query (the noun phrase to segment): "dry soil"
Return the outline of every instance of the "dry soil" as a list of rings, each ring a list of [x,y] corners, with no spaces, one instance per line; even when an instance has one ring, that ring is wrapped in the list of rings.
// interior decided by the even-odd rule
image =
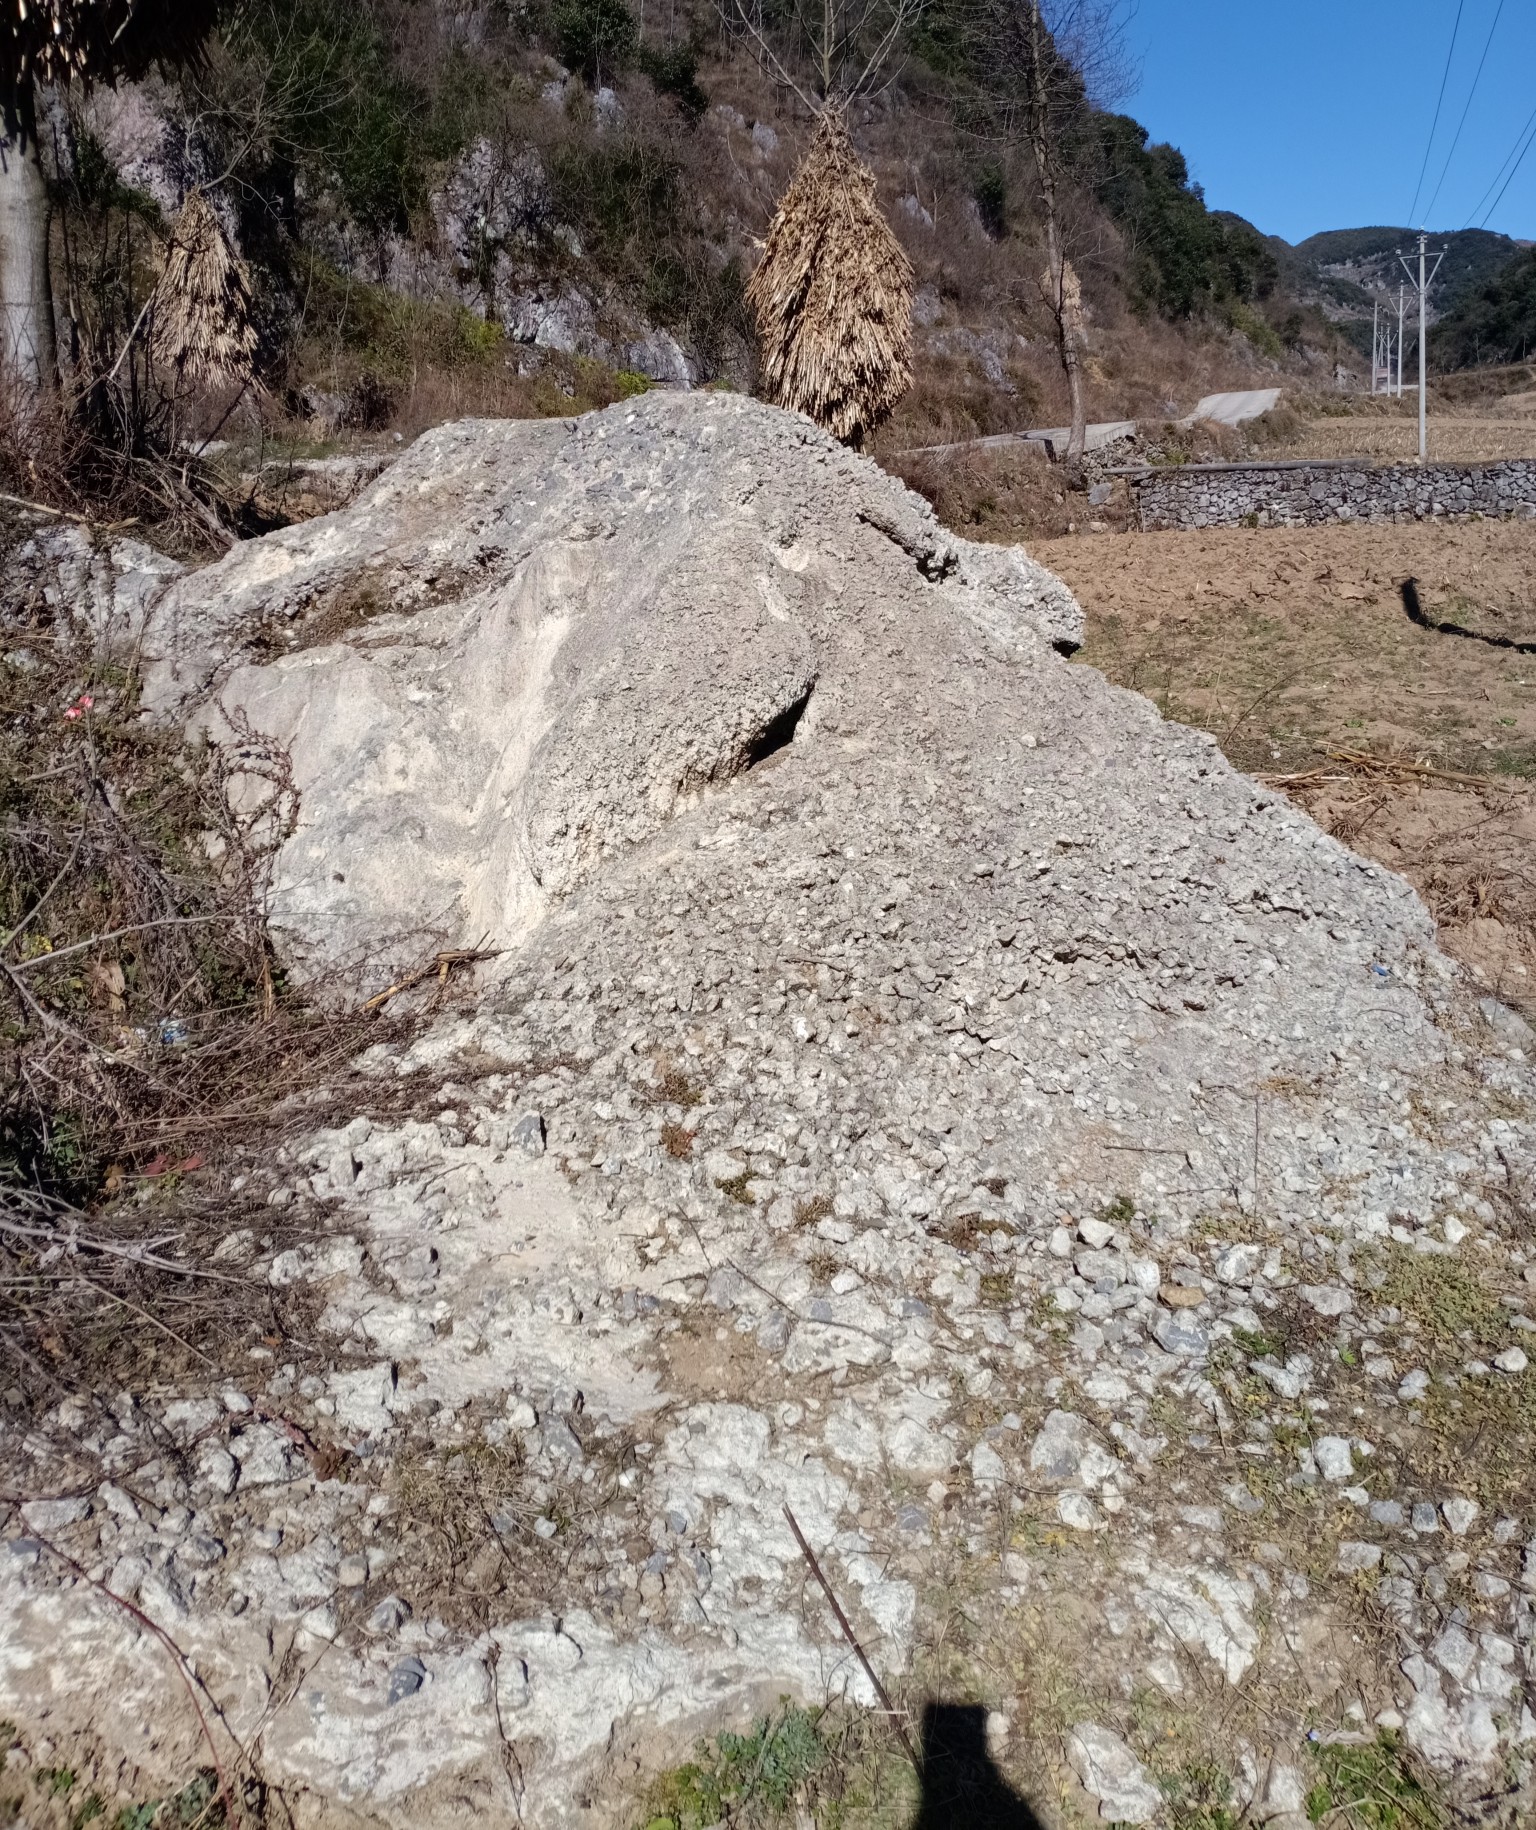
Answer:
[[[1532,1015],[1536,1010],[1536,654],[1414,627],[1402,607],[1401,582],[1416,576],[1430,617],[1536,645],[1536,523],[1467,524],[1083,535],[1034,543],[1033,552],[1072,585],[1087,613],[1088,640],[1080,659],[1153,699],[1165,715],[1210,730],[1236,765],[1274,780],[1335,834],[1409,878],[1429,903],[1448,951],[1485,975],[1489,988]]]

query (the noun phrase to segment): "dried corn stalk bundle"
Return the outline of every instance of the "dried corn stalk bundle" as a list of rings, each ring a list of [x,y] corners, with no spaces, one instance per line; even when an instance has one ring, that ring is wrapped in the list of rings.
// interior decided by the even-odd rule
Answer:
[[[175,221],[166,263],[155,292],[152,311],[151,349],[158,370],[180,382],[193,383],[219,379],[249,379],[257,340],[251,320],[251,294],[248,272],[234,251],[214,210],[200,190],[191,191]]]
[[[868,432],[884,420],[911,384],[912,265],[877,205],[874,174],[856,157],[842,110],[828,106],[822,115],[806,157],[782,200],[746,295],[757,321],[761,347],[763,396],[776,404],[805,412],[841,440],[858,447]]]

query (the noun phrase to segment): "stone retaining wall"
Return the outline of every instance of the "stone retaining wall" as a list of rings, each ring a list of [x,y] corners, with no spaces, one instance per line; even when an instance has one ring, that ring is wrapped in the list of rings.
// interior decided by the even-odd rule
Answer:
[[[1185,466],[1128,473],[1144,529],[1232,526],[1292,526],[1355,521],[1404,521],[1431,518],[1536,517],[1536,458],[1464,465],[1380,466],[1350,462]]]

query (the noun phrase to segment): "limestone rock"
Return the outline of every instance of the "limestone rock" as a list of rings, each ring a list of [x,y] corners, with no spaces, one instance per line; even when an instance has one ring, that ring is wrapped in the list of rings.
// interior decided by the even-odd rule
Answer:
[[[1051,664],[1044,641],[1078,642],[1081,612],[1061,585],[1020,553],[953,541],[920,499],[798,418],[726,395],[684,400],[656,395],[574,422],[463,422],[428,433],[346,511],[253,542],[172,586],[149,621],[147,700],[165,709],[202,697],[206,722],[245,758],[244,804],[270,797],[273,756],[287,756],[295,827],[278,857],[271,918],[292,958],[317,965],[366,960],[370,984],[421,954],[423,943],[516,945],[557,899],[797,734],[803,717],[825,727],[818,769],[839,769],[844,738],[867,729],[885,674],[910,646],[997,645],[1029,670]],[[871,644],[900,637],[871,672]]]
[[[1531,1173],[1530,1121],[1491,1115],[1460,988],[1406,884],[1349,853],[1193,734],[1054,651],[1079,630],[1069,595],[1021,553],[952,540],[916,498],[797,419],[739,398],[674,393],[565,423],[443,427],[332,518],[246,545],[207,571],[126,589],[134,564],[69,552],[90,619],[143,640],[156,706],[223,736],[249,808],[282,786],[273,904],[279,944],[302,971],[356,963],[362,986],[455,942],[501,946],[494,979],[360,1057],[383,1095],[353,1116],[285,1119],[272,1204],[285,1228],[232,1234],[260,1297],[312,1298],[313,1370],[255,1351],[221,1378],[111,1402],[96,1464],[65,1476],[7,1437],[31,1495],[102,1495],[66,1539],[177,1632],[241,1738],[260,1738],[267,1781],[396,1830],[503,1797],[514,1742],[531,1830],[565,1830],[633,1754],[648,1771],[782,1695],[874,1702],[782,1513],[787,1503],[882,1674],[902,1672],[960,1590],[999,1670],[1020,1655],[1023,1617],[1044,1612],[1078,1695],[1112,1697],[1145,1674],[1168,1697],[1258,1684],[1274,1700],[1275,1752],[1302,1771],[1310,1701],[1362,1673],[1428,1758],[1470,1766],[1513,1748],[1524,1721],[1512,1702],[1536,1572],[1528,1517],[1488,1518],[1407,1476],[1379,1512],[1346,1465],[1418,1421],[1371,1414],[1430,1344],[1391,1324],[1362,1246],[1416,1242],[1458,1211],[1507,1240],[1497,1194]],[[60,1579],[35,1537],[0,1553],[0,1713],[28,1731],[75,1695],[100,1745],[141,1761],[143,1722],[186,1722],[178,1676],[122,1610]],[[404,1495],[463,1489],[472,1471],[486,1502],[453,1609]],[[1111,1814],[1130,1822],[1150,1801],[1130,1749],[1086,1723],[1079,1758]],[[1347,1623],[1368,1585],[1421,1662],[1396,1675]],[[1304,1568],[1258,1535],[1290,1480],[1318,1522]],[[1528,1111],[1530,1069],[1500,1053],[1501,1114]],[[177,1786],[202,1757],[191,1723],[153,1778]],[[1306,1398],[1315,1429],[1350,1432],[1298,1461],[1295,1407]],[[315,1661],[314,1681],[287,1684],[286,1648]],[[56,1428],[85,1457],[85,1407]],[[1433,1125],[1414,1099],[1433,1076]]]
[[[1154,1818],[1163,1798],[1143,1765],[1122,1739],[1109,1730],[1093,1723],[1081,1722],[1074,1726],[1068,1739],[1068,1756],[1085,1790],[1100,1801],[1100,1817],[1107,1822],[1142,1824]]]

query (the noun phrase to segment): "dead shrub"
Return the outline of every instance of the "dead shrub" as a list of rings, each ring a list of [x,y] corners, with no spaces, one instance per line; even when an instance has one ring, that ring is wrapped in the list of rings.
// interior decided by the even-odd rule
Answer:
[[[72,421],[56,395],[36,395],[8,365],[0,364],[0,491],[25,501],[32,501],[67,512],[81,510],[83,499],[71,480],[79,468],[84,435]]]
[[[975,449],[946,453],[917,453],[887,461],[906,483],[928,499],[945,525],[971,538],[1007,542],[1052,538],[1068,533],[1069,524],[1088,515],[1086,496],[1070,490],[1062,472],[1034,448],[1021,444],[1011,449]]]
[[[351,1063],[367,1040],[396,1033],[403,1019],[333,1011],[289,985],[268,947],[262,916],[271,839],[229,813],[220,756],[139,715],[137,679],[61,629],[18,555],[32,527],[0,520],[0,563],[7,581],[0,650],[0,1273],[8,1298],[0,1323],[0,1402],[110,1391],[137,1377],[214,1366],[223,1344],[269,1334],[280,1344],[309,1335],[292,1303],[210,1260],[219,1243],[246,1225],[269,1242],[284,1219],[265,1206],[262,1177],[230,1178],[241,1151],[269,1150],[284,1121],[300,1131],[367,1106]],[[279,822],[288,796],[282,757],[266,765]]]

